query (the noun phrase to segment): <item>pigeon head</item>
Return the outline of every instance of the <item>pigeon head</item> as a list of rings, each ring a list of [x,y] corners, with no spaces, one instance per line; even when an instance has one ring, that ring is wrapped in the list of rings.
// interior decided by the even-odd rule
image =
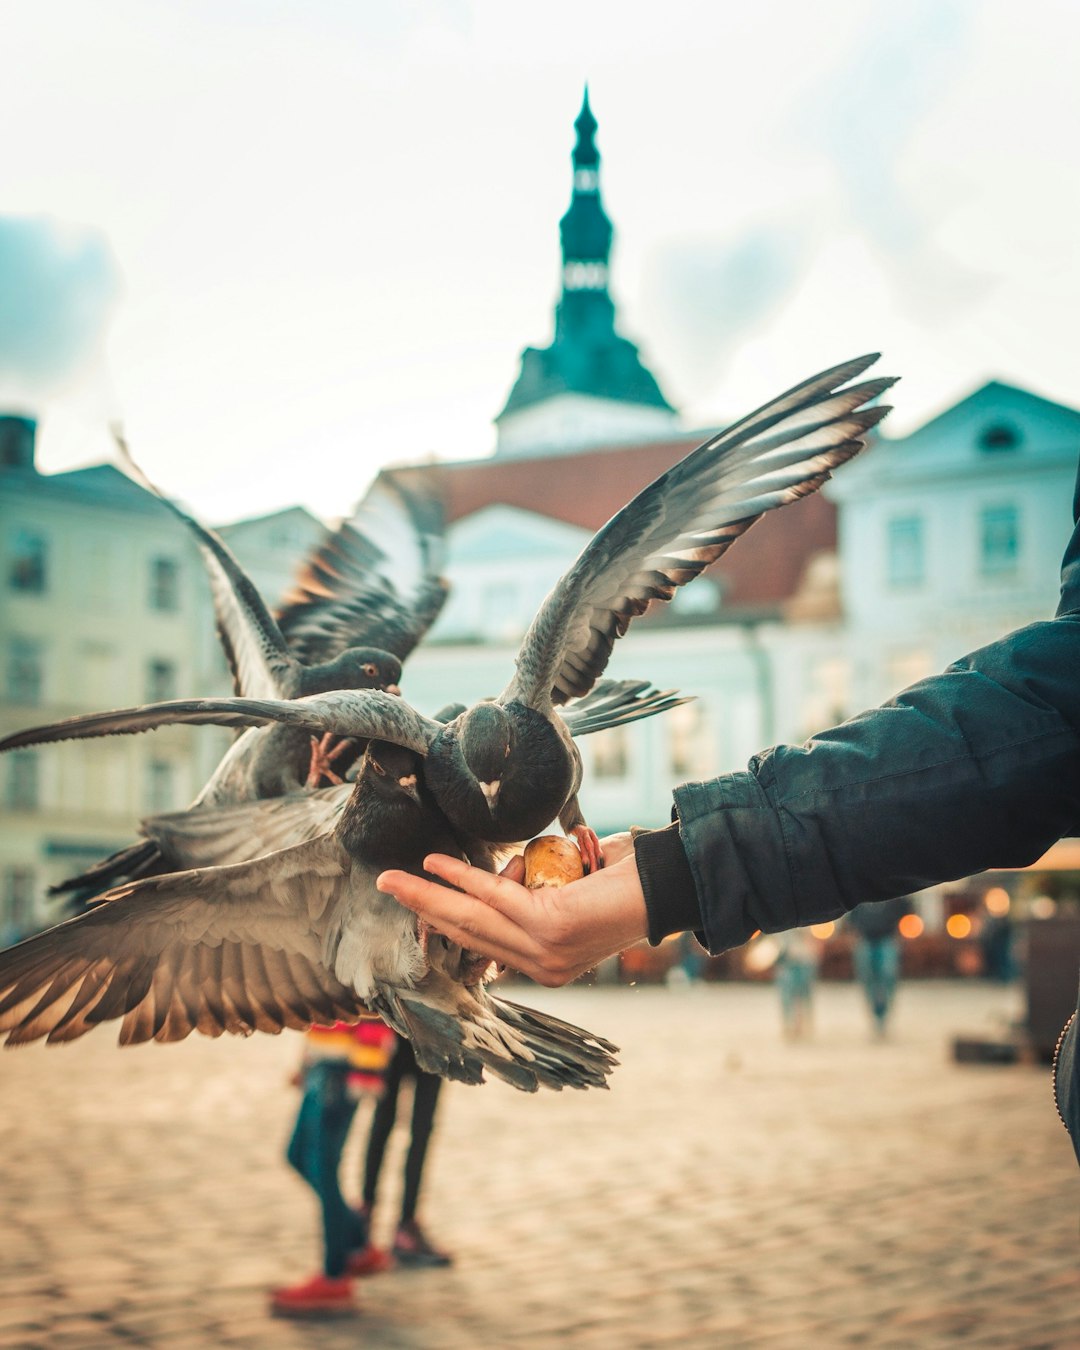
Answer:
[[[466,767],[479,786],[490,810],[494,814],[504,774],[513,746],[512,723],[502,706],[494,702],[482,702],[463,714],[458,724],[459,743]]]
[[[420,758],[415,752],[390,742],[373,740],[368,743],[362,759],[359,775],[363,780],[365,787],[387,800],[397,799],[400,803],[407,799],[419,807]]]
[[[378,689],[400,695],[401,661],[389,652],[376,648],[357,647],[348,649],[329,661],[307,670],[304,691],[307,695],[341,689]]]
[[[514,701],[506,705],[485,701],[462,714],[434,737],[423,768],[425,784],[455,829],[466,835],[495,843],[510,843],[529,838],[554,820],[574,787],[574,764],[561,736],[547,716]]]

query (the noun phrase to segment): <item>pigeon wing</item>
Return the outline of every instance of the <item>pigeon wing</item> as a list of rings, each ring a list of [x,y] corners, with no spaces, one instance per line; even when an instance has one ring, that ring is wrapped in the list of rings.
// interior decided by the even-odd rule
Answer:
[[[876,355],[849,361],[800,384],[697,448],[647,487],[603,526],[541,606],[519,649],[516,674],[499,701],[520,700],[536,708],[586,694],[607,665],[614,642],[654,599],[669,600],[676,590],[714,561],[765,512],[817,491],[836,467],[863,449],[867,432],[890,410],[884,406],[864,407],[895,382],[883,378],[842,389],[877,360]]]
[[[404,699],[379,690],[341,690],[292,700],[236,698],[210,698],[168,701],[102,713],[81,715],[15,733],[0,740],[0,751],[64,740],[137,733],[172,724],[217,725],[238,729],[280,723],[300,727],[318,736],[329,731],[337,736],[387,740],[426,755],[433,737],[442,729],[441,724],[418,714]]]
[[[348,854],[329,836],[244,864],[169,874],[119,887],[92,910],[0,953],[0,1032],[6,1031],[8,1046],[44,1038],[53,1043],[77,1038],[102,1022],[121,1018],[120,1044],[181,1040],[195,1029],[206,1035],[305,1028],[314,1021],[357,1020],[365,1006],[324,965],[321,951],[349,863]]]
[[[661,691],[655,689],[646,681],[620,680],[600,680],[587,695],[558,710],[573,738],[644,719],[691,701],[694,696],[680,696],[676,690]]]
[[[124,460],[142,485],[152,492],[194,535],[209,578],[218,634],[233,676],[234,693],[251,698],[290,698],[300,691],[302,668],[249,576],[221,537],[182,509],[169,495],[155,485],[135,462],[120,431],[114,427],[113,434]]]
[[[142,822],[141,833],[156,843],[167,858],[180,860],[184,868],[205,868],[247,861],[318,838],[334,831],[353,790],[351,782],[310,792],[300,792],[235,806],[191,810],[155,815]]]
[[[449,585],[436,573],[443,556],[442,508],[431,495],[409,489],[386,473],[378,478],[350,519],[342,523],[307,557],[276,615],[278,623],[293,652],[307,665],[326,662],[352,646],[375,646],[405,660],[423,638],[445,603]]]

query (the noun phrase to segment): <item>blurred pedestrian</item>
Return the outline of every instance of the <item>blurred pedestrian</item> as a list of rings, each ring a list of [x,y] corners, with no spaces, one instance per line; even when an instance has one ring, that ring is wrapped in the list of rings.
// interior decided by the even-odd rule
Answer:
[[[301,1076],[302,1098],[286,1158],[315,1192],[320,1202],[323,1236],[323,1270],[297,1284],[273,1290],[270,1307],[274,1315],[300,1317],[332,1316],[354,1312],[352,1276],[371,1272],[369,1227],[363,1213],[348,1206],[340,1190],[339,1171],[341,1156],[359,1100],[379,1096],[385,1091],[386,1073],[394,1043],[394,1033],[377,1018],[353,1024],[315,1025],[306,1034]]]
[[[909,897],[897,897],[883,902],[861,904],[848,913],[845,922],[854,931],[856,938],[853,955],[855,974],[861,986],[873,1019],[874,1028],[878,1038],[884,1038],[900,975],[900,949],[899,926],[901,919],[914,910]]]
[[[788,1040],[794,1041],[808,1038],[812,1033],[813,994],[821,958],[821,945],[806,928],[797,928],[773,937],[778,949],[774,968],[774,981],[780,996],[783,1033]]]
[[[407,1078],[412,1082],[411,1134],[404,1170],[404,1182],[400,1214],[391,1254],[398,1265],[408,1267],[431,1267],[451,1265],[452,1257],[432,1243],[417,1219],[417,1210],[424,1168],[443,1080],[440,1076],[423,1071],[418,1067],[411,1043],[405,1038],[395,1037],[396,1042],[387,1068],[385,1088],[374,1109],[364,1164],[362,1216],[370,1229],[386,1147],[395,1123],[400,1088]]]

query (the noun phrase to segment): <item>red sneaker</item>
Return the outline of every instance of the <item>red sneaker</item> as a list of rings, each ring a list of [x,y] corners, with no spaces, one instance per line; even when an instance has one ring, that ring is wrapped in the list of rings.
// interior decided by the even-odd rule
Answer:
[[[395,1263],[390,1253],[369,1243],[366,1247],[354,1251],[349,1256],[346,1269],[348,1274],[361,1277],[373,1275],[391,1270]]]
[[[354,1314],[358,1309],[353,1299],[352,1282],[348,1275],[334,1278],[318,1274],[299,1284],[271,1291],[270,1306],[272,1314],[279,1316],[320,1318]]]

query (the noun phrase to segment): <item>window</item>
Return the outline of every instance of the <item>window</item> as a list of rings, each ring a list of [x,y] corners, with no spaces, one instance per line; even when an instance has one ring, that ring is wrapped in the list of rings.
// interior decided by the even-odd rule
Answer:
[[[628,775],[629,761],[627,736],[625,727],[614,727],[596,733],[588,738],[592,752],[592,770],[594,778],[611,780],[624,778]]]
[[[147,766],[146,789],[146,807],[149,812],[154,814],[172,811],[175,805],[174,780],[174,766],[168,761],[151,760]]]
[[[177,672],[175,663],[166,659],[151,659],[147,664],[146,698],[148,702],[156,702],[173,699],[177,696]]]
[[[4,868],[2,893],[0,893],[0,944],[16,941],[33,926],[35,878],[32,870],[19,867]]]
[[[38,805],[39,792],[38,773],[38,753],[32,750],[15,750],[7,756],[8,765],[7,782],[7,805],[9,810],[34,810]]]
[[[18,530],[13,534],[9,558],[8,580],[11,589],[29,594],[39,594],[45,592],[47,585],[47,545],[45,537],[39,533],[26,530]]]
[[[6,696],[14,703],[36,704],[41,701],[44,679],[43,644],[33,639],[14,637],[8,642],[5,681]]]
[[[980,573],[985,577],[1002,577],[1016,572],[1019,559],[1019,513],[1014,505],[1002,505],[983,508],[980,517]]]
[[[519,587],[515,582],[497,581],[485,586],[482,596],[482,625],[484,633],[494,639],[519,638],[523,630],[521,600]]]
[[[978,438],[978,446],[980,450],[991,453],[1016,450],[1021,442],[1021,435],[1018,429],[1010,423],[1004,422],[990,423],[983,429]]]
[[[920,586],[924,578],[924,556],[923,519],[917,515],[890,519],[887,526],[887,578],[889,585],[898,588]]]
[[[151,560],[150,575],[149,604],[151,608],[158,611],[173,612],[179,609],[179,564],[176,559],[167,557],[156,557]]]
[[[702,706],[699,702],[690,702],[671,709],[664,718],[668,734],[670,772],[675,776],[684,780],[702,777],[709,772],[709,749]]]

